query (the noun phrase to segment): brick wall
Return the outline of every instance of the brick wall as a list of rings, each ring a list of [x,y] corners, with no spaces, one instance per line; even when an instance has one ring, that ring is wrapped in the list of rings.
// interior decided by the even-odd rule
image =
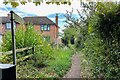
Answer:
[[[40,25],[34,25],[34,29],[39,32],[40,32]]]
[[[40,33],[44,36],[50,36],[51,42],[54,42],[57,37],[58,37],[58,33],[57,28],[55,25],[51,25],[50,27],[50,31],[44,31]]]
[[[40,25],[34,25],[34,29],[39,32],[44,36],[50,36],[51,42],[54,42],[55,40],[58,36],[58,27],[55,26],[57,25],[50,25],[50,31],[41,31],[40,29]]]
[[[0,31],[1,35],[4,35],[6,31],[5,26],[5,24],[2,24],[2,26],[0,26]]]
[[[58,36],[58,27],[55,26],[57,25],[50,25],[50,31],[41,31],[40,29],[40,25],[36,25],[35,24],[34,29],[39,32],[44,36],[50,36],[51,42],[54,42],[55,40]],[[6,30],[5,28],[5,24],[3,24],[0,28],[0,33],[5,34]],[[22,27],[18,25],[20,24],[17,24],[17,27],[20,27]],[[23,30],[25,30],[25,26],[23,26]]]

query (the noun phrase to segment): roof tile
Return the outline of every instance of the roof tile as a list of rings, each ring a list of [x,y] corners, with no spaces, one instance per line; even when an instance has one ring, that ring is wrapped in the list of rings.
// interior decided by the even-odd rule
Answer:
[[[31,23],[35,25],[39,25],[42,24],[40,25],[45,24],[57,25],[47,17],[45,16],[36,16],[34,17],[25,17],[23,18],[26,24],[27,23]],[[10,22],[10,19],[7,17],[0,17],[0,21],[1,23],[5,23]]]
[[[27,23],[29,22],[30,23],[37,24],[35,25],[40,24],[56,24],[47,17],[45,16],[39,17],[41,16],[37,16],[35,17],[25,17],[23,18],[26,24]]]

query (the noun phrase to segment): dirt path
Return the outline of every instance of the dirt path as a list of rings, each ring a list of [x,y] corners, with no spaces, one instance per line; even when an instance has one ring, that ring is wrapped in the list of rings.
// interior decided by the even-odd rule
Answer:
[[[80,59],[79,54],[74,54],[72,57],[72,65],[70,70],[69,71],[63,78],[80,78]]]

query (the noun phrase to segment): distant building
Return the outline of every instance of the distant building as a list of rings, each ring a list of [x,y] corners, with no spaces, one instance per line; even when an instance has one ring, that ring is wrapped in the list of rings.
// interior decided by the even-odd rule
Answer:
[[[55,23],[48,18],[49,17],[43,16],[29,17],[24,17],[23,19],[25,24],[32,23],[30,24],[34,25],[34,28],[35,30],[40,32],[43,36],[45,40],[48,39],[49,39],[50,42],[54,42],[58,37],[58,27],[59,29],[58,24],[58,17],[57,14],[55,18],[56,22],[57,23]],[[0,17],[1,20],[2,18],[1,22],[0,31],[0,36],[2,36],[7,32],[5,31],[11,30],[11,28],[10,19],[7,17]],[[16,22],[13,24],[16,25],[17,28],[19,25],[19,24],[20,23]]]

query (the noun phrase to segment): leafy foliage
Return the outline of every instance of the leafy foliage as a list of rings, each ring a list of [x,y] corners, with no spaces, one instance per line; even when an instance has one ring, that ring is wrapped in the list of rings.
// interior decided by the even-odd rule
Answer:
[[[66,31],[65,29],[64,33],[69,33],[68,32],[70,33],[68,34],[66,35],[74,34],[75,34],[76,40],[76,45],[75,43],[76,47],[77,48],[82,49],[84,46],[84,44],[83,44],[86,38],[85,35],[87,34],[88,30],[88,26],[87,21],[88,23],[88,19],[92,14],[93,13],[94,13],[96,5],[96,3],[95,2],[91,2],[87,3],[81,2],[81,5],[79,6],[84,7],[80,10],[81,11],[77,10],[79,17],[77,18],[75,18],[71,15],[73,15],[73,10],[74,12],[73,8],[71,12],[67,11],[66,16],[65,14],[66,20],[65,22],[69,25],[65,26],[66,27]],[[64,34],[65,36],[66,34]],[[70,31],[67,31],[68,30]]]
[[[63,41],[62,42],[66,45],[68,45],[70,42],[71,37],[75,36],[74,37],[75,39],[78,33],[76,28],[74,28],[68,27],[70,28],[66,28],[64,31],[64,36],[62,38]],[[71,32],[72,32],[72,33],[71,34]]]
[[[117,16],[120,16],[119,14],[120,8],[119,10],[120,5],[116,3],[109,2],[107,3],[97,3],[97,9],[94,15],[89,18],[88,25],[88,35],[87,33],[86,38],[87,38],[84,43],[85,47],[83,50],[83,51],[85,54],[88,62],[91,67],[92,72],[94,77],[103,78],[114,78],[118,79],[120,75],[119,72],[119,63],[120,59],[119,52],[119,36],[120,18]]]
[[[17,65],[17,78],[42,78],[46,77],[44,73],[40,73],[40,72],[35,66],[34,68],[30,61],[25,61],[27,62],[22,62]]]
[[[71,65],[71,57],[73,53],[73,51],[67,48],[67,49],[60,48],[62,49],[55,48],[51,48],[50,44],[48,44],[45,42],[44,42],[40,45],[36,45],[34,49],[35,49],[34,54],[29,51],[26,52],[26,51],[22,53],[22,52],[17,54],[17,59],[21,59],[20,58],[29,54],[33,54],[32,56],[26,59],[25,60],[18,63],[17,64],[17,78],[46,78],[44,77],[48,78],[52,77],[52,78],[56,77],[60,77],[64,75],[69,69]],[[9,56],[7,55],[2,58],[2,62],[4,60],[5,63],[8,63],[12,61],[11,55]]]
[[[35,45],[39,45],[38,44],[40,45],[42,42],[43,41],[41,36],[39,32],[35,31],[32,25],[29,25],[25,27],[23,26],[18,26],[17,30],[16,28],[16,34],[15,32],[16,36],[16,47],[17,49],[27,47],[31,47]],[[3,46],[3,51],[8,51],[12,49],[12,38],[11,33],[12,32],[8,31],[3,38],[3,43],[2,48]]]
[[[71,65],[71,59],[73,52],[72,50],[68,49],[67,50],[63,49],[56,49],[58,50],[54,50],[55,55],[54,53],[53,57],[56,59],[50,61],[48,64],[49,65],[51,70],[55,71],[56,74],[61,77],[67,72],[65,71],[68,71]]]
[[[104,57],[105,62],[104,60],[105,68],[104,66],[105,77],[110,77],[119,78],[120,74],[119,73],[119,66],[120,68],[119,63],[120,59],[119,50],[120,32],[120,16],[119,18],[120,14],[119,12],[120,10],[120,4],[113,3],[109,2],[110,3],[102,4],[103,6],[101,9],[101,10],[99,10],[99,6],[98,9],[98,11],[102,11],[100,12],[102,13],[98,14],[98,15],[100,19],[99,20],[98,27],[98,31],[100,34],[100,36],[103,41],[105,46],[104,47],[104,56],[105,58]],[[109,5],[109,9],[108,7]],[[107,11],[104,11],[105,10]]]
[[[78,12],[80,16],[80,23],[78,22],[79,20],[76,20],[70,16],[69,16],[68,12],[67,23],[69,24],[68,26],[73,28],[75,29],[76,27],[79,31],[77,38],[76,44],[77,46],[76,48],[81,50],[82,54],[84,54],[85,61],[87,66],[89,66],[87,71],[90,72],[90,77],[99,78],[112,78],[119,79],[120,73],[119,75],[119,70],[120,64],[119,66],[120,58],[119,52],[120,32],[119,30],[120,26],[120,4],[118,3],[113,2],[109,2],[103,3],[99,2],[97,3],[87,3],[82,5],[83,9],[83,11],[80,11],[85,15],[81,15],[81,14],[78,10]],[[72,14],[71,12],[70,14]]]
[[[16,0],[11,0],[13,1],[9,0],[6,0],[8,1],[4,0],[3,4],[9,4],[13,6],[11,7],[15,7],[19,6],[19,4],[25,5],[27,2],[32,2],[37,6],[44,2],[47,4],[54,4],[58,5],[63,4],[71,5],[71,1],[69,0],[56,0],[58,1],[54,0],[48,0],[50,1],[42,0],[18,0],[20,1]]]
[[[77,34],[77,32],[78,34],[77,29],[73,28],[66,28],[64,31],[64,37],[68,37],[68,39],[69,41],[72,36]],[[72,33],[71,34],[71,32],[72,32]]]
[[[18,64],[17,69],[18,78],[27,78],[25,77],[32,78],[54,78],[63,76],[69,69],[71,65],[71,57],[73,53],[72,50],[66,49],[53,49],[49,48],[49,47],[48,45],[46,49],[46,46],[37,46],[35,50],[36,50],[36,52],[30,59],[25,62],[22,62]],[[52,49],[52,53],[51,51]],[[24,75],[23,73],[24,71]]]
[[[52,55],[53,53],[54,55],[54,53],[50,45],[51,44],[44,43],[43,44],[35,47],[35,52],[33,56],[34,57],[32,57],[35,62],[34,64],[33,62],[34,66],[35,66],[39,68],[39,67],[43,67],[48,65],[45,63],[49,62],[49,60],[53,58]]]

